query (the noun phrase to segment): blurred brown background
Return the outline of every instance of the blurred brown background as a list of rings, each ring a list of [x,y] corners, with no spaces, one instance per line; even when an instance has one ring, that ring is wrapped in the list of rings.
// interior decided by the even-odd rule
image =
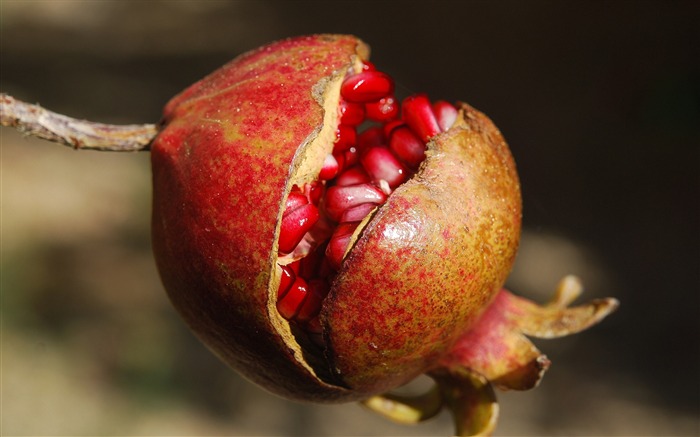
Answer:
[[[533,299],[544,300],[564,273],[576,273],[584,279],[587,298],[612,295],[622,300],[621,310],[600,326],[572,338],[536,342],[554,363],[540,387],[532,392],[499,394],[502,405],[498,435],[700,435],[700,276],[699,178],[700,162],[700,2],[412,2],[192,1],[150,2],[1,0],[0,7],[2,91],[68,115],[112,123],[155,122],[169,97],[241,52],[278,38],[316,32],[354,32],[372,45],[375,64],[396,77],[400,93],[423,90],[435,98],[463,99],[490,115],[508,139],[519,166],[523,186],[525,235],[510,288]],[[2,435],[449,435],[452,430],[447,414],[419,427],[394,426],[354,405],[330,406],[301,405],[270,396],[223,366],[187,331],[166,300],[151,258],[149,238],[149,155],[78,152],[2,129]]]

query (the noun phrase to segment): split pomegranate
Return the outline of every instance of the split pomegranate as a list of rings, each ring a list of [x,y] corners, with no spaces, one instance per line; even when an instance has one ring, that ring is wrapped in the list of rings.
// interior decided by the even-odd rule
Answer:
[[[394,93],[394,80],[367,60],[367,47],[354,37],[321,35],[281,41],[242,56],[175,97],[166,107],[163,127],[152,147],[154,178],[154,247],[163,280],[176,308],[210,347],[245,375],[276,392],[292,398],[350,400],[385,392],[429,370],[472,324],[502,286],[514,259],[520,228],[519,184],[510,153],[498,132],[485,117],[466,105],[431,100],[419,93],[400,99]]]
[[[294,399],[327,402],[362,400],[391,390],[426,372],[439,382],[448,379],[482,381],[455,368],[478,368],[480,376],[498,381],[503,371],[522,387],[535,383],[544,363],[530,344],[512,340],[520,319],[530,332],[543,321],[560,320],[558,335],[588,326],[603,316],[569,314],[564,305],[548,307],[544,314],[501,289],[512,265],[519,240],[521,213],[519,183],[512,156],[501,134],[487,117],[466,104],[432,100],[420,93],[397,99],[392,78],[368,61],[368,47],[352,35],[317,35],[280,41],[242,55],[179,94],[167,104],[159,134],[151,146],[154,184],[153,243],[159,270],[170,299],[197,335],[221,358],[244,375],[273,392]]]

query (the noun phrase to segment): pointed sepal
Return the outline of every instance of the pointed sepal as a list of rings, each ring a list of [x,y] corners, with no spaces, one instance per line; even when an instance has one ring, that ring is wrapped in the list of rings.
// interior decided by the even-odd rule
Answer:
[[[445,365],[461,365],[484,376],[496,386],[502,389],[527,390],[536,386],[549,366],[551,362],[527,339],[526,335],[539,338],[553,338],[573,334],[589,327],[600,321],[618,306],[617,300],[610,298],[598,299],[582,305],[573,307],[568,306],[580,295],[582,288],[579,280],[573,276],[567,276],[560,283],[554,297],[548,304],[540,305],[504,290],[499,293],[474,327],[464,334],[450,353],[443,361]]]

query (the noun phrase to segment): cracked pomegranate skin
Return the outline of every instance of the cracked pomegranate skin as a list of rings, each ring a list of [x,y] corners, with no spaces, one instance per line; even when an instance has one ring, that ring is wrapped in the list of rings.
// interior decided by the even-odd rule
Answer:
[[[275,302],[279,275],[276,270],[279,224],[293,177],[308,167],[302,162],[325,125],[338,123],[328,106],[346,73],[368,55],[369,49],[356,37],[340,35],[317,35],[280,41],[240,56],[176,96],[166,105],[161,131],[151,146],[154,192],[153,207],[153,245],[160,274],[171,301],[197,336],[219,357],[249,379],[275,393],[292,399],[322,402],[353,401],[390,390],[431,369],[483,312],[505,281],[514,259],[520,232],[520,190],[515,167],[507,145],[488,118],[467,105],[459,105],[460,117],[452,128],[430,140],[423,165],[410,180],[396,189],[370,220],[344,260],[320,313],[326,352],[299,345],[288,323],[276,313]]]

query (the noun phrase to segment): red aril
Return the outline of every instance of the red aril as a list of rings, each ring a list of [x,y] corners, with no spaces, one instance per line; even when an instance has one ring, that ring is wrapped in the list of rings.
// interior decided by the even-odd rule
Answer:
[[[339,109],[340,118],[339,120],[341,125],[356,126],[363,122],[365,118],[365,106],[360,103],[354,103],[346,101],[342,99],[340,100]]]
[[[436,118],[429,100],[426,95],[422,94],[406,97],[402,103],[402,112],[404,120],[408,125],[422,140],[427,142],[429,139],[441,132],[441,129]]]
[[[295,272],[294,268],[290,266],[281,266],[281,274],[280,285],[278,291],[278,299],[282,296],[287,293],[296,279],[297,272]]]
[[[325,204],[325,210],[328,216],[335,221],[339,221],[344,211],[347,209],[361,204],[368,203],[375,205],[380,205],[384,203],[387,198],[385,193],[377,186],[370,183],[363,183],[352,185],[336,185],[331,187],[326,191]]]
[[[353,126],[344,124],[340,124],[337,128],[336,134],[336,138],[333,151],[337,153],[346,151],[350,148],[355,145],[357,141],[355,128]]]
[[[457,119],[458,115],[457,109],[451,104],[445,101],[440,100],[433,103],[432,108],[439,126],[442,131],[447,131],[454,123]]]
[[[328,283],[323,279],[313,279],[307,283],[307,290],[306,297],[302,305],[299,305],[297,313],[292,317],[297,323],[305,324],[317,316],[320,310],[323,299],[327,296],[329,289]]]
[[[327,154],[323,166],[320,172],[318,177],[319,181],[324,181],[332,179],[337,175],[341,167],[339,163],[337,158],[332,154]],[[337,155],[343,162],[344,160],[344,155]]]
[[[351,222],[359,222],[366,218],[371,211],[375,209],[377,205],[370,203],[363,203],[346,209],[343,213],[340,219],[340,223]]]
[[[378,186],[382,186],[381,181],[385,181],[391,189],[394,189],[406,180],[408,176],[408,172],[399,161],[395,155],[388,149],[383,147],[375,147],[366,151],[361,158],[361,163],[372,179]]]
[[[283,317],[290,319],[296,318],[305,302],[307,299],[309,292],[308,285],[304,279],[296,276],[294,282],[289,287],[284,289],[280,288],[277,300],[277,309]]]
[[[367,70],[348,77],[343,83],[341,87],[341,96],[346,100],[350,102],[365,103],[377,101],[392,94],[394,87],[393,80],[387,74],[374,70]]]
[[[303,195],[294,193],[290,193],[290,195],[285,212],[282,217],[279,244],[279,252],[283,254],[287,254],[293,251],[295,247],[299,244],[304,236],[313,226],[319,218],[319,212],[315,205],[308,203],[308,199]],[[303,198],[303,204],[299,198]]]
[[[393,153],[410,168],[415,171],[425,158],[425,153],[426,147],[424,142],[410,129],[406,126],[400,126],[392,131],[390,137],[389,146]]]
[[[375,102],[365,103],[365,109],[366,117],[370,120],[378,122],[386,122],[395,119],[399,113],[399,105],[394,96],[388,96],[380,99]]]
[[[335,270],[339,270],[344,256],[350,244],[352,235],[359,225],[359,222],[349,222],[347,223],[342,223],[337,226],[330,240],[326,250],[326,256],[328,259],[330,264]]]
[[[371,182],[370,176],[362,166],[353,166],[342,172],[335,180],[335,186],[344,186],[362,184]]]
[[[382,145],[385,141],[385,137],[382,126],[373,126],[365,130],[358,135],[357,144],[358,150],[361,152],[370,148],[371,147]]]

